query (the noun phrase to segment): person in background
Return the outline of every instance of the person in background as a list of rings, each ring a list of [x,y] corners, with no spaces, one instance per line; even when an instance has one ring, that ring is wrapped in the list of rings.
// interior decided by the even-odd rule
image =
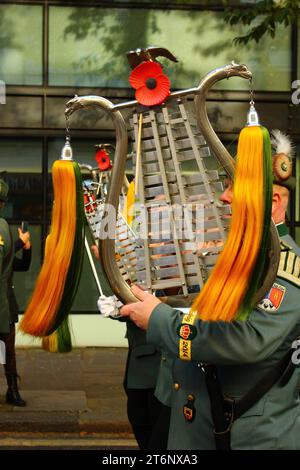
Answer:
[[[18,387],[18,377],[16,364],[15,341],[15,323],[18,322],[18,315],[19,309],[14,292],[13,275],[13,271],[28,271],[31,261],[31,251],[30,234],[27,230],[24,234],[20,228],[18,228],[19,236],[18,240],[13,244],[12,237],[9,227],[5,219],[0,218],[0,339],[5,343],[6,353],[6,362],[4,366],[7,383],[6,402],[15,406],[26,407],[26,403],[20,395]],[[0,178],[0,214],[4,207],[9,189],[7,184]],[[15,253],[22,250],[22,258],[15,257]]]
[[[140,450],[154,449],[159,450],[166,450],[167,444],[170,414],[170,407],[168,406],[169,388],[162,386],[157,397],[156,388],[158,374],[169,374],[167,356],[162,356],[159,350],[146,340],[146,333],[126,318],[126,337],[128,341],[128,353],[123,384],[127,397],[127,415]],[[120,304],[114,296],[103,296],[98,299],[98,307],[102,315],[120,320],[119,309]],[[135,222],[134,212],[135,190],[134,179],[129,186],[123,208],[123,216],[129,225]],[[99,254],[97,246],[93,244],[92,250],[96,258],[99,259]],[[168,381],[167,377],[160,383]],[[162,195],[155,198],[162,199]],[[159,428],[159,436],[157,432]]]
[[[154,395],[161,360],[163,360],[159,351],[151,344],[147,343],[146,338],[146,333],[132,322],[126,320],[126,337],[128,341],[128,352],[125,372],[123,384],[127,397],[127,415],[140,450],[153,449],[166,449],[169,424],[170,409],[162,404]],[[120,318],[116,300],[114,296],[100,298],[98,301],[98,306],[101,313],[106,317],[119,320]],[[153,431],[157,428],[158,422],[161,432],[160,439],[153,442],[152,437],[158,435]],[[95,244],[91,248],[95,257],[99,260],[99,251]]]

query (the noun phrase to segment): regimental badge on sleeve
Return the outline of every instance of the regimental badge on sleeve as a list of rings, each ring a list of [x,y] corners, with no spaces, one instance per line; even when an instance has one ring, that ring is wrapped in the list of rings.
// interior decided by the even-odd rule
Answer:
[[[4,246],[4,241],[1,235],[0,236],[0,246]]]
[[[184,315],[182,319],[182,323],[177,327],[177,333],[179,337],[179,356],[181,360],[191,361],[192,357],[192,341],[197,334],[197,330],[194,324],[197,317],[197,312],[190,312]]]
[[[262,309],[263,310],[271,312],[276,311],[278,310],[281,304],[285,294],[286,290],[286,288],[280,284],[274,283],[268,294],[266,298],[265,298],[258,304],[258,308]]]

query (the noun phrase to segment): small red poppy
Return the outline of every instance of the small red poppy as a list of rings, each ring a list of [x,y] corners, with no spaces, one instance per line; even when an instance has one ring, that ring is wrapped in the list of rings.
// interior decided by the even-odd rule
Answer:
[[[109,156],[109,155],[106,150],[102,149],[101,149],[96,152],[95,158],[98,164],[98,168],[102,171],[106,171],[112,168],[111,162]]]
[[[170,94],[170,79],[163,73],[162,68],[157,62],[147,61],[138,65],[131,73],[129,80],[131,85],[136,91],[135,96],[137,101],[141,104],[147,106],[152,106],[161,104]]]

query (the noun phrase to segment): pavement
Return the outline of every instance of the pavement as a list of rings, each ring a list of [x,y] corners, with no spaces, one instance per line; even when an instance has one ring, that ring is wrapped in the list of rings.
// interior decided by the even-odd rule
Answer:
[[[27,401],[27,407],[21,408],[5,404],[5,393],[7,388],[4,373],[0,374],[0,449],[33,447],[40,448],[48,447],[67,448],[82,446],[86,448],[138,448],[126,415],[126,398],[122,383],[124,374],[127,352],[126,348],[79,348],[65,354],[50,353],[37,348],[17,349],[17,358],[18,372],[21,378],[20,385],[21,396]]]

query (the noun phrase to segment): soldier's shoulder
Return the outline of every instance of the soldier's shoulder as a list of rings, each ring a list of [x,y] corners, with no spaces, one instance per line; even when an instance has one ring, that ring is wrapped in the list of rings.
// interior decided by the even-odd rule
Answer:
[[[8,229],[8,225],[6,220],[2,218],[0,218],[0,234],[1,236],[6,238],[7,237]]]
[[[5,229],[8,225],[7,221],[3,218],[1,216],[0,218],[0,226],[5,227]]]
[[[279,266],[277,274],[278,277],[286,280],[300,288],[300,257],[289,243],[281,239],[280,242],[281,248],[281,252]]]

